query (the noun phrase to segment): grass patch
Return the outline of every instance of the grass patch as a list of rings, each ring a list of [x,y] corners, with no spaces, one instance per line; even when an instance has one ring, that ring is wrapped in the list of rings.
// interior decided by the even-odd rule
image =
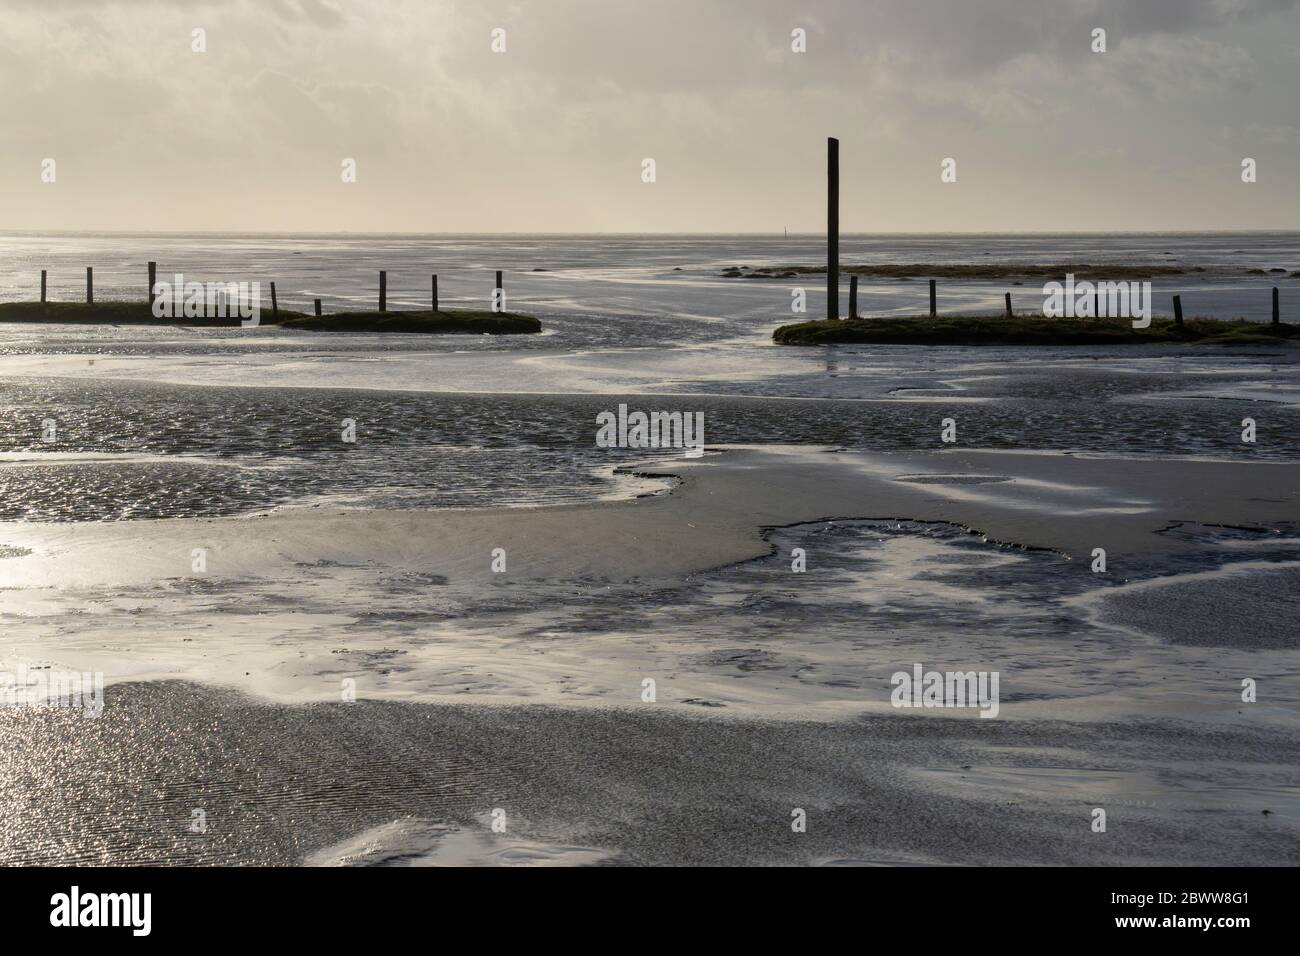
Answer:
[[[260,311],[260,324],[315,331],[358,331],[437,334],[524,334],[541,332],[541,324],[536,318],[517,314],[473,310],[380,312],[376,311],[348,312],[317,316],[281,308],[274,322],[269,307]],[[62,323],[128,325],[230,327],[240,325],[239,319],[231,317],[156,318],[147,302],[127,302],[108,301],[91,304],[80,302],[32,302],[0,303],[0,322]]]
[[[1034,315],[1008,317],[1004,314],[989,316],[890,317],[843,320],[818,320],[782,326],[773,333],[773,341],[785,345],[817,345],[843,343],[946,345],[1088,345],[1178,342],[1197,344],[1277,344],[1288,341],[1300,341],[1300,325],[1256,323],[1241,319],[1229,321],[1205,318],[1188,318],[1180,329],[1172,319],[1153,319],[1150,328],[1134,330],[1129,319],[1048,318]]]
[[[448,333],[471,334],[525,334],[541,332],[541,324],[536,318],[512,313],[468,310],[462,311],[433,311],[367,312],[349,312],[318,316],[303,316],[281,321],[281,325],[288,328],[316,331],[360,331],[439,334]]]

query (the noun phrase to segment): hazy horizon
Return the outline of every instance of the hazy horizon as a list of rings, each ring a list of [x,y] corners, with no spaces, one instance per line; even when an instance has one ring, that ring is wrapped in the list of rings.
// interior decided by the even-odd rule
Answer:
[[[824,138],[841,139],[841,230],[846,234],[1059,233],[1291,230],[1300,224],[1300,107],[1292,93],[1300,76],[1300,11],[1295,0],[1156,0],[1133,7],[1114,0],[1049,0],[1031,7],[1005,0],[949,8],[899,0],[695,4],[560,0],[543,6],[404,0],[376,7],[346,0],[42,2],[15,0],[0,23],[0,104],[8,121],[0,151],[0,229],[15,231],[391,234],[815,234],[824,230]],[[1257,161],[1257,182],[1241,182],[1242,159]],[[940,162],[957,162],[957,182],[940,182]],[[641,181],[645,158],[655,159],[655,182]],[[806,31],[806,53],[792,50],[794,30]],[[1106,30],[1106,52],[1092,51],[1097,28]],[[356,182],[341,181],[347,159],[356,163]],[[46,160],[53,160],[54,182],[41,181]],[[505,52],[491,49],[498,28]]]

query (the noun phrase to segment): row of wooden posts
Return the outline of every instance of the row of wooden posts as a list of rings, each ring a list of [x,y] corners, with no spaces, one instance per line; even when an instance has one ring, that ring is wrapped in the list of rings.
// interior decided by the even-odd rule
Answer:
[[[850,275],[849,318],[857,319],[858,275]],[[828,294],[832,304],[828,312],[833,318],[838,311],[838,270],[836,261],[834,285],[828,284]],[[387,284],[387,272],[380,269],[378,311],[386,312]],[[929,279],[929,312],[931,317],[937,317],[937,280]],[[431,306],[433,312],[439,312],[438,274],[431,274]],[[1272,324],[1280,324],[1279,287],[1273,286],[1272,291]],[[86,267],[86,304],[93,304],[93,267]],[[1183,326],[1183,313],[1180,295],[1176,294],[1172,296],[1176,325]],[[156,273],[156,262],[150,260],[148,264],[149,282],[149,300],[152,304]],[[278,316],[278,304],[275,281],[269,283],[271,292],[273,320]],[[41,304],[46,303],[47,279],[47,270],[41,270]],[[1011,294],[1008,290],[1005,294],[1006,316],[1013,317]],[[496,290],[503,290],[503,271],[496,271]],[[317,297],[314,301],[314,315],[321,316],[321,300]],[[836,155],[838,150],[833,150],[831,154]],[[1096,294],[1098,305],[1100,293]],[[828,265],[828,274],[833,271]]]
[[[387,270],[379,270],[379,290],[378,311],[386,312],[387,286]],[[156,279],[156,261],[148,261],[148,300],[152,306]],[[431,307],[433,312],[439,312],[438,274],[431,274]],[[93,304],[93,267],[86,267],[86,304]],[[42,269],[40,276],[40,302],[44,305],[47,301],[47,270]],[[273,320],[278,316],[278,303],[275,281],[269,283],[271,293]],[[499,270],[495,272],[495,290],[503,291],[503,272]],[[321,298],[314,298],[314,313],[318,316],[322,315]]]
[[[851,274],[849,296],[849,318],[858,319],[857,298],[858,277]],[[931,317],[937,317],[937,282],[933,279],[929,279],[929,313]],[[1273,286],[1272,291],[1272,324],[1280,324],[1279,287]],[[1176,326],[1182,326],[1184,321],[1180,294],[1176,294],[1172,296]],[[1007,318],[1013,317],[1011,291],[1005,292],[1005,309]],[[1100,315],[1100,292],[1095,292],[1095,300],[1094,315]]]

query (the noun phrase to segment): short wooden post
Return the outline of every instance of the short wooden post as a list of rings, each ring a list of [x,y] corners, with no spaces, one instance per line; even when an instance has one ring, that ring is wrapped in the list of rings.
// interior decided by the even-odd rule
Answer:
[[[88,305],[93,303],[93,267],[86,267],[86,300]]]
[[[431,274],[431,296],[432,312],[436,313],[439,312],[438,279],[437,274]]]
[[[156,261],[148,261],[148,285],[149,291],[147,296],[147,300],[152,308],[155,295],[154,290],[156,279]]]
[[[937,317],[937,297],[936,280],[932,279],[929,282],[930,316]]]
[[[322,313],[321,302],[321,298],[314,298],[314,312],[315,316],[320,317]]]
[[[1280,323],[1279,287],[1272,287],[1272,324],[1277,325]]]
[[[1008,318],[1012,318],[1013,316],[1011,293],[1009,291],[1005,293],[1005,302],[1006,314]]]
[[[857,319],[857,301],[858,279],[858,275],[850,275],[850,282],[849,305],[849,318]]]
[[[1173,295],[1173,302],[1176,325],[1180,327],[1183,326],[1183,313],[1180,295]]]
[[[278,305],[275,282],[271,281],[270,287],[272,303],[273,323],[278,321]]]
[[[379,304],[378,308],[380,312],[386,311],[386,271],[381,270],[379,273]]]
[[[47,300],[46,296],[47,284],[47,270],[42,269],[41,273],[40,300],[42,304],[45,304]]]

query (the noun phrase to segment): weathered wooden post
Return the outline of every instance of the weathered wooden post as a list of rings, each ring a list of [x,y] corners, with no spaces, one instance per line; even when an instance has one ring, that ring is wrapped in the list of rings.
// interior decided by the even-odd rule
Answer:
[[[45,304],[47,300],[46,296],[47,282],[47,270],[42,269],[41,272],[40,300],[42,304]]]
[[[1272,287],[1272,324],[1276,325],[1280,324],[1279,287]]]
[[[274,281],[270,282],[270,287],[272,303],[273,323],[278,322],[278,304],[276,292],[276,285]]]
[[[148,285],[149,291],[147,297],[151,310],[154,304],[155,298],[154,290],[156,279],[156,261],[148,261]]]
[[[1176,326],[1183,327],[1183,313],[1180,295],[1173,295],[1173,302],[1175,317]]]
[[[849,317],[854,319],[858,318],[857,309],[858,276],[856,274],[850,276],[849,311]]]
[[[827,319],[838,319],[839,245],[839,139],[828,136],[827,148]]]
[[[379,273],[379,303],[378,308],[380,312],[386,312],[386,271],[382,270]]]
[[[1013,316],[1011,293],[1009,291],[1005,293],[1005,302],[1006,314],[1008,318],[1012,318]]]
[[[431,279],[431,292],[432,312],[439,313],[438,278],[437,274],[432,274]]]
[[[86,267],[86,300],[88,305],[93,304],[93,267]]]
[[[320,317],[322,313],[321,302],[321,298],[314,298],[314,312],[315,316]]]
[[[937,299],[936,280],[932,279],[929,282],[930,317],[937,317]]]

